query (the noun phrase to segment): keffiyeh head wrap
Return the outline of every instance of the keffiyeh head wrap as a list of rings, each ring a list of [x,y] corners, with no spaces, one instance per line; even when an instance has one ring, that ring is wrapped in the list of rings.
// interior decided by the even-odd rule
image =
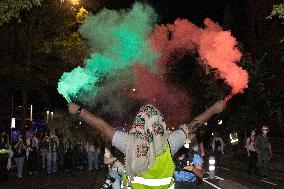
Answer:
[[[164,151],[168,143],[167,142],[166,125],[164,116],[160,113],[158,109],[151,105],[146,105],[141,107],[135,119],[129,134],[127,149],[126,154],[126,169],[129,176],[135,176],[141,174],[145,172],[151,168],[155,162],[156,156],[160,153]]]

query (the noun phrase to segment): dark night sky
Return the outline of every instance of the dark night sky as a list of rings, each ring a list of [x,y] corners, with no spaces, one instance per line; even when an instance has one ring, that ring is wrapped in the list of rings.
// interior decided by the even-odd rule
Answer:
[[[204,19],[208,17],[212,19],[212,20],[221,24],[223,20],[224,12],[224,7],[228,1],[222,0],[144,0],[139,2],[144,2],[148,3],[154,7],[160,17],[159,23],[171,23],[177,18],[186,18],[198,25],[202,25]],[[111,9],[122,9],[129,8],[136,1],[132,0],[124,0],[116,1],[110,0],[101,6]]]

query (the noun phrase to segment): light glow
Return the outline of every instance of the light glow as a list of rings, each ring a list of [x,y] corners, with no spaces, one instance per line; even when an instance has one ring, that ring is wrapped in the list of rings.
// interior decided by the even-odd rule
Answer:
[[[77,0],[70,0],[71,4],[75,5],[79,5],[79,2],[81,1]]]
[[[209,168],[210,171],[214,171],[215,170],[215,166],[210,165]]]
[[[210,165],[214,165],[215,163],[215,159],[210,159],[209,162]]]

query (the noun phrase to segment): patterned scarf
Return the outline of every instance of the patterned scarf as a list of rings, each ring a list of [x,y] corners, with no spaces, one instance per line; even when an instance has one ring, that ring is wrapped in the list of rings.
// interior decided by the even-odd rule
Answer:
[[[166,130],[166,125],[164,116],[160,113],[158,109],[153,106],[148,104],[140,108],[139,112],[136,117],[133,124],[131,129],[129,132],[128,142],[126,154],[126,168],[128,176],[135,176],[140,175],[150,169],[154,165],[156,158],[156,156],[164,152],[168,143],[167,141],[168,137]]]

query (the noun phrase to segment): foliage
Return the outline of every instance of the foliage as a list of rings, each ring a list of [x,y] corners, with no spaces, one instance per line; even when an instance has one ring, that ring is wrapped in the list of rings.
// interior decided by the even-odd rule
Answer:
[[[15,80],[15,87],[18,89],[22,89],[24,85],[30,89],[28,90],[42,90],[42,87],[52,86],[56,86],[59,77],[65,69],[69,69],[74,65],[81,64],[83,58],[86,54],[87,46],[85,42],[81,40],[81,36],[77,32],[76,13],[66,4],[62,4],[58,1],[51,0],[42,1],[42,6],[24,13],[21,18],[22,22],[18,24],[17,32],[14,28],[13,24],[8,24],[1,26],[0,31],[2,36],[8,36],[12,34],[17,35],[17,41],[10,40],[10,38],[3,37],[1,40],[1,48],[11,47],[14,51],[9,51],[4,55],[6,60],[1,68],[1,75],[6,76],[12,73]],[[15,62],[13,56],[22,57]],[[29,65],[29,69],[25,69],[28,63]]]
[[[284,93],[283,89],[275,87],[275,81],[276,77],[275,72],[272,65],[270,54],[271,53],[267,52],[262,57],[255,61],[251,61],[250,55],[245,55],[240,63],[243,68],[248,71],[249,75],[249,86],[245,93],[241,95],[234,97],[228,105],[224,114],[226,120],[227,126],[231,129],[236,129],[244,131],[259,127],[262,124],[271,124],[273,121],[274,112],[279,105],[283,104],[284,100]]]
[[[1,0],[0,3],[0,27],[3,23],[7,23],[14,18],[19,18],[20,14],[23,10],[31,10],[32,7],[41,5],[42,0]]]
[[[88,15],[88,11],[82,7],[79,9],[79,11],[76,16],[76,21],[79,23],[83,23],[86,19]]]
[[[280,3],[282,4],[274,5],[273,6],[271,14],[267,17],[267,19],[271,19],[276,16],[277,17],[282,20],[282,24],[284,24],[284,3]],[[284,41],[284,37],[281,41],[282,42]]]

